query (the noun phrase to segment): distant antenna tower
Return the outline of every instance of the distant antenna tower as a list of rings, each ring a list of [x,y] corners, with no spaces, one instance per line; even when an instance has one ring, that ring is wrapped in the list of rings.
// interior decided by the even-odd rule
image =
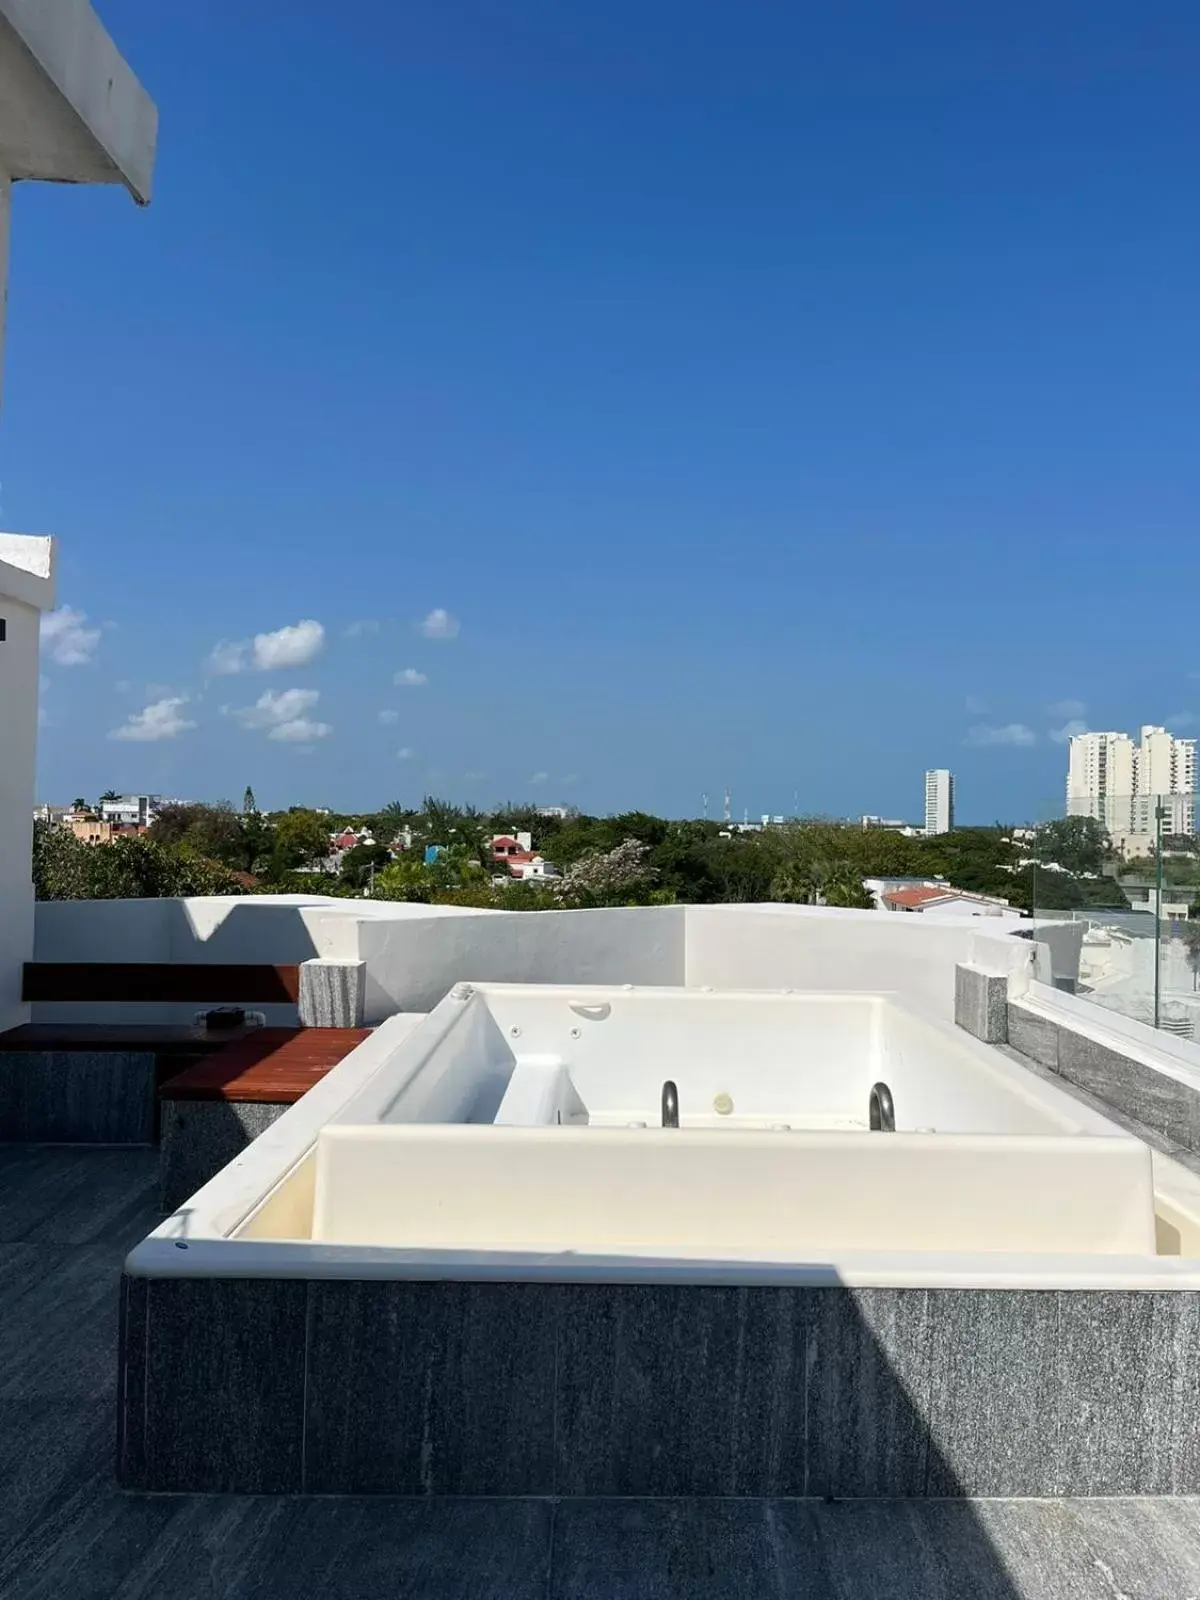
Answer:
[[[705,791],[702,795],[702,812],[703,818],[706,822],[708,818],[708,795]]]
[[[748,808],[744,808],[743,823],[744,826],[748,825]]]
[[[724,795],[724,807],[723,811],[724,821],[728,824],[731,820],[731,791],[727,788]]]

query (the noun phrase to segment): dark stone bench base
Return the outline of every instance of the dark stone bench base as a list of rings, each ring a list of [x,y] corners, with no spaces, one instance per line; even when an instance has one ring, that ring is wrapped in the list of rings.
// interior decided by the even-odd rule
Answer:
[[[132,1144],[153,1144],[155,1132],[156,1054],[142,1050],[5,1050],[0,1050],[0,1140],[18,1142]]]
[[[1200,1295],[1195,1292],[1008,1291],[125,1278],[122,1293],[119,1478],[126,1489],[193,1492],[305,1492],[325,1494],[612,1496],[1057,1496],[1196,1494],[1200,1486]]]
[[[163,1212],[173,1212],[290,1108],[290,1104],[242,1103],[220,1100],[162,1100],[161,1109],[160,1202]]]

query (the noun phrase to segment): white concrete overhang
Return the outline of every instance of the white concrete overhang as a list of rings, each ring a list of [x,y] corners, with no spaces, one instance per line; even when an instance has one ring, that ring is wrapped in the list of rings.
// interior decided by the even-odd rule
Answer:
[[[44,612],[52,609],[55,603],[56,585],[56,543],[53,538],[0,532],[0,597],[8,597]]]
[[[105,30],[88,0],[0,0],[0,170],[11,178],[76,183],[122,183],[140,205],[150,200],[157,131],[157,109]]]

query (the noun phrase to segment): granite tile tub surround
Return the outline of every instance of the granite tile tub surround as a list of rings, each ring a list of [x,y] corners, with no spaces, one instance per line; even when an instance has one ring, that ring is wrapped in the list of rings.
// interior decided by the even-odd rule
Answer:
[[[1200,1492],[1200,1293],[571,1284],[126,1278],[122,1295],[118,1477],[126,1488],[143,1490],[417,1495],[934,1497],[1195,1494]]]
[[[138,1144],[154,1142],[156,1055],[145,1051],[32,1050],[0,1050],[0,1142]]]
[[[1006,974],[987,970],[972,964],[957,964],[955,970],[955,1023],[986,1043],[1005,1043],[1008,1036],[1008,979]]]
[[[1200,1151],[1200,1091],[1186,1081],[1163,1072],[1112,1045],[1099,1042],[1064,1024],[1041,1016],[1016,1003],[1008,1003],[1008,1044],[1145,1128],[1185,1150]]]

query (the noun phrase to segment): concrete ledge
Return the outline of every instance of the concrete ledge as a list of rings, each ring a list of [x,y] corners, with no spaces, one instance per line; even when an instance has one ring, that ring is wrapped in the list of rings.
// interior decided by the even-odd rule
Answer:
[[[289,1109],[292,1102],[278,1104],[237,1102],[215,1100],[162,1100],[160,1171],[160,1206],[165,1213],[175,1211]]]
[[[1112,1028],[1106,1043],[1064,1020],[1054,1020],[1018,1002],[1007,1006],[1008,1040],[1011,1046],[1153,1133],[1188,1151],[1200,1150],[1200,1083],[1174,1062],[1160,1070],[1142,1058],[1147,1049],[1155,1048],[1159,1037],[1148,1029],[1149,1043],[1125,1043],[1124,1033]]]
[[[5,86],[5,102],[0,108],[0,139],[11,176],[63,182],[123,182],[138,203],[149,201],[157,135],[157,109],[101,24],[89,0],[0,0],[0,66]]]
[[[993,971],[971,964],[958,964],[955,968],[955,1023],[986,1043],[1005,1043],[1008,1035],[1008,979],[1005,973]]]
[[[150,1144],[154,1138],[156,1055],[152,1052],[65,1050],[0,1050],[0,1140],[55,1143]]]
[[[310,1492],[332,1494],[635,1496],[1025,1496],[1195,1494],[1200,1488],[1200,1293],[716,1287],[331,1280],[126,1278],[123,1282],[118,1476],[126,1489],[192,1492]]]

